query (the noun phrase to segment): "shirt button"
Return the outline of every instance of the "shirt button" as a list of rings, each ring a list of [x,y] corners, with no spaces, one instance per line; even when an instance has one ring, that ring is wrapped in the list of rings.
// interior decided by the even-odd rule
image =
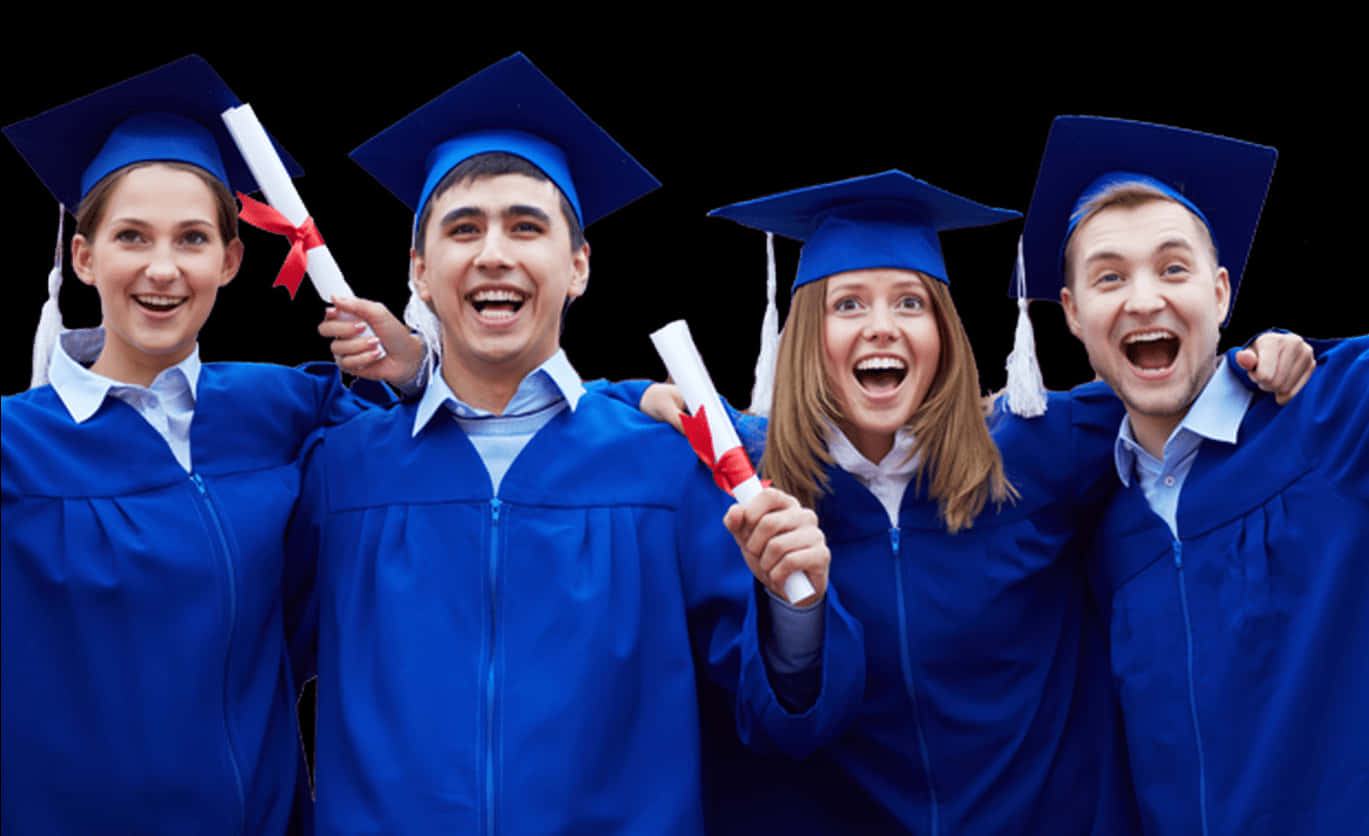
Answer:
[[[1173,487],[1175,483],[1175,479],[1173,475],[1165,476],[1164,482],[1165,486],[1169,487]]]

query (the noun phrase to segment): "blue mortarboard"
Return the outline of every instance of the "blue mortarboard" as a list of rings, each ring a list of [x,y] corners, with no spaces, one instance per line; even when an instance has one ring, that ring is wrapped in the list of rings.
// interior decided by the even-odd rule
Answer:
[[[804,242],[793,289],[836,273],[873,268],[915,269],[949,284],[938,236],[940,230],[995,224],[1021,216],[1017,212],[985,206],[939,189],[897,170],[798,189],[718,208],[709,214]]]
[[[1024,226],[1022,256],[1028,297],[1057,300],[1063,283],[1063,251],[1076,222],[1078,209],[1109,186],[1123,182],[1138,182],[1156,189],[1184,205],[1206,223],[1218,252],[1219,262],[1228,269],[1233,299],[1246,263],[1278,153],[1272,148],[1219,136],[1148,123],[1096,117],[1064,116],[1054,119]]]
[[[508,152],[528,160],[546,174],[560,189],[574,208],[583,227],[657,188],[660,183],[519,52],[477,73],[400,120],[353,151],[350,156],[418,215],[440,179],[462,161],[485,152]]]
[[[223,110],[242,104],[204,59],[191,55],[4,128],[4,132],[60,203],[74,211],[87,191],[109,173],[134,162],[161,160],[186,162],[208,171],[231,188],[248,194],[259,188],[220,117]],[[291,176],[303,174],[299,165],[277,146]]]

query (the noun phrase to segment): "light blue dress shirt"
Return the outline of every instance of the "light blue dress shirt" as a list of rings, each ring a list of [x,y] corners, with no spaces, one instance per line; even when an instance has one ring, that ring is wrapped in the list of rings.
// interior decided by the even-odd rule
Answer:
[[[1181,490],[1204,440],[1235,445],[1239,428],[1253,397],[1253,392],[1241,384],[1226,362],[1220,362],[1216,370],[1181,422],[1169,436],[1162,451],[1163,459],[1158,460],[1143,449],[1134,437],[1129,418],[1123,418],[1114,449],[1115,466],[1123,485],[1130,486],[1133,472],[1149,505],[1167,524],[1177,539],[1177,506]]]
[[[136,410],[166,441],[179,464],[188,474],[192,469],[189,435],[194,412],[196,389],[200,367],[197,345],[184,360],[158,374],[148,388],[116,381],[93,372],[88,368],[99,356],[105,342],[105,330],[101,328],[68,330],[61,335],[50,362],[49,381],[76,424],[83,423],[96,413],[107,395],[120,399]]]
[[[570,364],[563,350],[558,349],[555,354],[525,377],[500,415],[467,404],[455,397],[438,366],[417,408],[412,433],[415,437],[443,407],[468,435],[489,472],[496,496],[503,477],[519,453],[538,430],[563,410],[574,408],[585,391],[581,379]]]

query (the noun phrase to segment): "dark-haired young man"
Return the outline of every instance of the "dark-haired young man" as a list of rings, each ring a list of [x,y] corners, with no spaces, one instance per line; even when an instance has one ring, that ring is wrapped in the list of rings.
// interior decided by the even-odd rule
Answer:
[[[354,157],[417,212],[412,277],[421,308],[434,314],[441,361],[421,401],[329,431],[312,452],[294,545],[317,556],[318,673],[317,814],[321,830],[342,832],[693,833],[702,832],[695,670],[734,690],[741,737],[803,753],[836,731],[844,711],[858,700],[864,677],[860,627],[841,610],[830,590],[818,604],[800,610],[755,593],[753,576],[775,591],[791,571],[805,571],[821,593],[826,587],[828,552],[814,516],[785,495],[769,490],[745,509],[733,507],[675,432],[579,379],[558,343],[563,309],[588,286],[590,249],[577,230],[655,187],[655,180],[520,55],[483,70],[358,149]]]

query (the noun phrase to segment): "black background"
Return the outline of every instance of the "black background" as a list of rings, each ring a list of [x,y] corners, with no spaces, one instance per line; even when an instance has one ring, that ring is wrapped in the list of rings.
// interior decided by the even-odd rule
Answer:
[[[256,35],[244,23],[153,38],[87,25],[71,36],[33,35],[54,43],[38,60],[5,54],[2,122],[15,121],[194,51],[206,58],[308,172],[296,185],[355,291],[403,310],[410,213],[345,155],[365,139],[480,68],[520,49],[663,182],[663,188],[592,226],[589,293],[571,308],[563,343],[582,377],[661,377],[664,373],[646,335],[666,322],[685,316],[724,396],[747,403],[764,289],[764,235],[705,215],[710,208],[772,192],[895,168],[990,205],[1025,210],[1051,118],[1062,113],[1097,114],[1180,125],[1276,146],[1279,163],[1224,345],[1239,343],[1266,327],[1279,326],[1317,337],[1369,331],[1369,314],[1352,300],[1363,283],[1353,222],[1364,191],[1355,130],[1363,104],[1363,78],[1345,71],[1353,60],[1328,43],[1198,38],[1170,19],[1162,29],[1101,27],[1101,34],[991,37],[977,29],[904,31],[866,20],[864,26],[895,36],[882,45],[816,25],[802,38],[778,20],[745,30],[727,17],[659,23],[651,33],[611,34],[640,22],[571,20],[518,36],[506,34],[532,12],[510,7],[500,26],[406,10],[408,20],[336,20],[305,27],[344,26],[338,36],[304,35],[304,45],[281,46],[288,22],[263,20]],[[246,227],[244,269],[223,292],[201,338],[202,359],[298,362],[331,356],[314,330],[323,306],[308,287],[293,302],[271,283],[287,248],[283,239]],[[55,239],[56,204],[7,142],[0,152],[4,220],[7,344],[0,393],[27,387],[31,346]],[[985,389],[1001,387],[1016,309],[1006,295],[1021,222],[943,235],[954,296],[975,348]],[[1031,306],[1048,386],[1062,389],[1091,377],[1082,350],[1068,333],[1056,305],[1036,303]],[[98,324],[98,299],[68,269],[61,300],[68,328]],[[791,282],[799,245],[779,240],[780,285]]]

